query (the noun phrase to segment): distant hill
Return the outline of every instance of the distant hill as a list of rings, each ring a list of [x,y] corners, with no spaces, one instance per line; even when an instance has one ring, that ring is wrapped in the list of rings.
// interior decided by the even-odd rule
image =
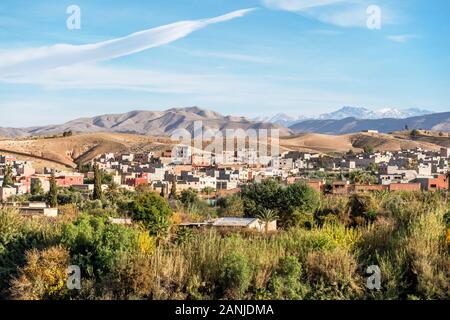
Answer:
[[[0,136],[14,137],[29,136],[43,136],[61,133],[67,131],[71,131],[75,133],[87,133],[104,132],[125,133],[156,136],[169,135],[177,129],[186,129],[192,133],[194,129],[194,121],[202,121],[204,129],[212,128],[221,130],[232,129],[267,129],[276,128],[280,129],[280,135],[288,135],[292,133],[289,129],[281,126],[269,123],[253,121],[247,119],[243,117],[225,116],[213,111],[203,109],[196,107],[189,107],[187,108],[174,108],[163,111],[145,111],[139,110],[121,114],[112,114],[102,115],[90,118],[79,118],[60,125],[51,125],[38,127],[22,128],[0,128]]]
[[[331,119],[325,120],[308,120],[302,121],[291,126],[289,128],[296,133],[307,132],[334,134],[344,134],[364,131],[365,130],[378,130],[379,132],[386,133],[401,130],[406,126],[410,129],[420,129],[429,130],[450,132],[450,112],[443,113],[437,113],[401,119],[390,118],[376,119],[358,119],[353,117],[336,120]]]

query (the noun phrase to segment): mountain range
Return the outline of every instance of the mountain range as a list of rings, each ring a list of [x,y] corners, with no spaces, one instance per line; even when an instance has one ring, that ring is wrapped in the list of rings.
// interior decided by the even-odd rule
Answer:
[[[307,120],[299,122],[289,127],[294,133],[309,132],[331,134],[344,134],[372,130],[376,130],[382,133],[387,133],[402,130],[406,128],[411,129],[418,129],[450,132],[450,112],[446,112],[444,113],[437,113],[401,119],[392,118],[372,119],[359,119],[352,117],[337,120],[333,119],[323,120]]]
[[[187,108],[174,108],[163,111],[147,111],[139,110],[121,114],[109,114],[97,116],[90,118],[79,118],[60,125],[52,125],[24,128],[0,128],[0,136],[10,137],[31,136],[41,136],[58,134],[69,131],[82,133],[108,132],[160,136],[171,135],[177,129],[185,129],[192,133],[194,129],[194,121],[202,121],[204,130],[209,129],[217,129],[221,130],[232,129],[269,129],[276,128],[280,129],[280,135],[288,135],[292,134],[291,129],[267,122],[252,121],[240,116],[225,116],[210,110],[206,110],[196,107],[189,107]]]
[[[425,115],[434,113],[428,110],[416,108],[403,109],[389,108],[385,108],[373,111],[363,107],[357,107],[345,106],[331,113],[326,113],[315,116],[296,115],[292,115],[284,113],[280,113],[269,116],[262,116],[254,118],[253,120],[273,123],[288,127],[305,120],[341,120],[346,118],[367,119],[380,119],[387,118],[402,119],[412,117]]]
[[[163,111],[147,111],[139,110],[121,114],[111,114],[101,115],[89,118],[81,118],[57,125],[51,125],[22,128],[0,128],[0,137],[48,136],[70,131],[77,133],[91,133],[102,132],[135,134],[153,136],[169,136],[177,129],[185,129],[193,133],[195,121],[201,121],[204,129],[218,129],[222,131],[228,129],[272,129],[276,128],[280,130],[280,136],[289,136],[293,134],[306,132],[332,134],[344,134],[370,130],[377,130],[382,133],[386,133],[401,130],[405,128],[444,131],[450,132],[450,112],[419,115],[411,117],[399,118],[400,113],[391,109],[382,114],[396,115],[397,117],[374,118],[378,113],[362,108],[345,107],[335,112],[322,115],[315,119],[295,119],[279,116],[276,121],[269,119],[256,119],[250,120],[241,116],[225,116],[214,111],[202,109],[198,107],[189,107],[185,108],[174,108]],[[425,110],[410,109],[401,114],[412,113],[425,113]],[[358,113],[358,117],[354,117],[355,113]]]

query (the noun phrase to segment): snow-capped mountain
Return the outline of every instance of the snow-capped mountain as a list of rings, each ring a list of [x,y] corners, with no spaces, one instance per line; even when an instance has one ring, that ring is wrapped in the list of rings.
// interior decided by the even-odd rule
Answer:
[[[302,115],[290,115],[283,113],[278,113],[278,114],[266,116],[262,116],[251,119],[254,121],[261,122],[266,122],[274,124],[277,124],[286,127],[288,127],[300,121],[308,119],[308,118]]]
[[[344,119],[349,117],[353,117],[359,119],[371,119],[392,118],[399,119],[417,116],[420,116],[433,113],[433,112],[416,108],[411,108],[402,110],[394,108],[385,108],[377,110],[370,110],[366,108],[360,107],[352,107],[346,106],[336,111],[331,113],[322,114],[316,118],[320,120],[325,120],[329,119],[336,120]]]
[[[387,108],[376,110],[372,110],[362,107],[355,107],[345,106],[338,110],[330,113],[326,113],[315,116],[291,115],[284,113],[279,113],[274,115],[262,116],[251,119],[260,122],[266,122],[288,127],[305,120],[339,120],[347,118],[366,119],[381,119],[385,118],[402,119],[412,117],[425,115],[434,113],[430,111],[422,109],[414,108],[405,109]]]

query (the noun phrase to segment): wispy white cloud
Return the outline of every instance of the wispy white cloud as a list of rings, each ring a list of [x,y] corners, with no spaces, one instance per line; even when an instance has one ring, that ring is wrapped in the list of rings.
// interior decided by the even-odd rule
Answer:
[[[404,43],[410,40],[416,39],[420,38],[420,36],[416,34],[402,34],[398,35],[391,35],[387,36],[387,40],[388,39],[395,42]]]
[[[366,27],[367,17],[368,19],[367,7],[372,4],[370,1],[364,0],[318,0],[314,1],[310,0],[262,0],[263,5],[271,9],[289,11],[329,24],[341,27]],[[382,6],[382,24],[392,24],[395,18],[393,12],[386,6]]]
[[[193,50],[183,50],[188,54],[192,56],[198,57],[215,58],[220,59],[237,61],[253,63],[270,63],[276,61],[273,58],[248,54],[235,53],[225,52],[207,51]]]
[[[219,23],[242,17],[255,9],[243,9],[213,18],[178,22],[134,33],[123,37],[101,42],[83,45],[79,45],[59,44],[46,47],[15,50],[0,53],[0,76],[28,73],[35,71],[45,70],[77,64],[109,60],[139,52],[164,45],[185,37],[193,32],[206,27],[212,24]]]
[[[263,4],[269,8],[290,11],[301,11],[315,7],[320,7],[339,3],[348,2],[348,0],[317,0],[313,1],[309,0],[263,0]]]

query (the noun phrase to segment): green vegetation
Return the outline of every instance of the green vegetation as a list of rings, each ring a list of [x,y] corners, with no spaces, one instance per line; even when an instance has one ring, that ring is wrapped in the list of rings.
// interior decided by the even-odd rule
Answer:
[[[0,299],[33,299],[449,299],[450,251],[448,234],[450,209],[450,200],[447,193],[412,192],[360,194],[349,196],[321,196],[302,183],[286,187],[268,179],[264,183],[248,185],[240,195],[226,196],[218,208],[210,207],[196,194],[188,190],[181,195],[179,203],[171,203],[144,187],[134,194],[111,187],[101,200],[93,200],[78,191],[57,189],[57,200],[61,214],[58,218],[28,219],[9,209],[0,209]],[[278,216],[282,227],[278,232],[233,231],[210,229],[191,229],[176,226],[183,214],[193,219],[197,214],[185,209],[199,203],[221,215],[236,211],[230,208],[241,208],[244,215],[258,216],[265,222]],[[68,290],[65,284],[67,279],[66,269],[69,264],[79,265],[82,272],[82,290]],[[379,265],[382,275],[382,290],[366,289],[366,268],[371,265]],[[132,225],[111,224],[109,217],[127,216],[135,220]],[[75,203],[62,205],[65,198]]]
[[[31,194],[32,195],[34,196],[43,194],[44,192],[41,181],[40,179],[33,179],[31,182],[30,190]]]
[[[5,169],[4,177],[3,180],[2,187],[5,187],[12,186],[14,183],[12,175],[12,167],[8,165],[7,165]]]
[[[217,201],[218,213],[220,216],[227,217],[240,217],[244,216],[244,204],[242,199],[240,195],[235,194],[220,198]]]
[[[55,177],[54,172],[52,172],[50,180],[50,188],[47,197],[47,204],[51,207],[53,208],[57,206],[58,204],[58,200],[57,195],[58,191],[57,190],[57,186]]]
[[[266,180],[258,184],[255,183],[247,186],[242,189],[242,196],[244,203],[244,211],[247,216],[257,216],[265,209],[270,209],[274,211],[280,219],[281,225],[285,227],[298,225],[302,222],[304,215],[309,215],[312,217],[319,205],[320,197],[319,193],[302,183],[297,183],[284,188],[273,180]]]
[[[93,199],[96,200],[101,200],[103,196],[102,193],[102,174],[97,164],[94,167],[94,186]]]

